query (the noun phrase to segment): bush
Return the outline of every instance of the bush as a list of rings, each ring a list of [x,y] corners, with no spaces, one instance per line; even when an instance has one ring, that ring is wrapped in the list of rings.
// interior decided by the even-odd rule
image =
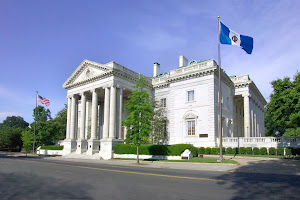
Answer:
[[[170,154],[170,145],[150,145],[148,149],[149,154],[152,155],[164,155],[166,156]]]
[[[233,154],[233,149],[230,147],[229,146],[226,150],[226,154]]]
[[[267,155],[267,148],[263,147],[261,148],[260,149],[260,155]]]
[[[255,147],[253,149],[253,154],[255,155],[259,155],[260,153],[260,152],[259,148]]]
[[[222,147],[222,154],[225,154],[226,153],[225,148],[226,147]]]
[[[290,148],[285,148],[286,154],[286,156],[291,156],[292,154],[292,149]]]
[[[41,149],[48,150],[63,150],[63,146],[49,145],[47,146],[41,146]]]
[[[198,155],[198,148],[197,148],[190,144],[178,144],[174,145],[170,145],[169,147],[170,153],[171,154],[169,155],[180,156],[185,149],[189,149],[192,153],[194,157],[197,157]]]
[[[220,153],[220,149],[218,148],[212,148],[211,150],[211,154],[216,155],[218,155]]]
[[[239,149],[237,148],[233,148],[233,154],[236,154],[234,155],[239,154]]]
[[[277,149],[277,155],[284,155],[284,148],[280,147],[278,148]]]
[[[198,153],[201,154],[205,154],[205,148],[204,147],[200,147]]]
[[[276,149],[274,147],[270,147],[269,150],[269,155],[276,155]]]
[[[211,149],[212,148],[209,147],[205,148],[205,154],[211,154]]]
[[[244,147],[240,147],[239,150],[239,154],[246,154],[246,148]]]
[[[253,153],[252,147],[247,147],[246,150],[246,154],[250,155],[254,154]]]
[[[113,147],[114,153],[119,154],[136,154],[136,146],[129,144],[118,144]]]

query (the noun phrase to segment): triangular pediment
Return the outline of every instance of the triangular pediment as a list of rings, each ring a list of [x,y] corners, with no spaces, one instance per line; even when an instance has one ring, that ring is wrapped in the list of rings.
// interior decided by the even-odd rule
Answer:
[[[111,71],[112,71],[112,67],[108,65],[105,65],[90,61],[86,60],[84,60],[77,68],[72,74],[66,81],[63,85],[64,88],[66,88],[71,85],[80,83],[88,81],[93,79],[96,77],[101,76]]]

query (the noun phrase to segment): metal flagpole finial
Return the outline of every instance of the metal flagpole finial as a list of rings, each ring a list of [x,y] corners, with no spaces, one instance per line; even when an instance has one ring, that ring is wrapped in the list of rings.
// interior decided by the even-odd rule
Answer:
[[[220,17],[221,16],[217,16],[218,20]]]

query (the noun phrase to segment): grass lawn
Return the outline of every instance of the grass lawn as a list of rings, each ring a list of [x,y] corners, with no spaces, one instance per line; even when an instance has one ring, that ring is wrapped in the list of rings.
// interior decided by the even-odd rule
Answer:
[[[254,155],[240,154],[235,154],[237,155],[231,154],[222,154],[225,156],[240,157],[238,156],[243,157],[257,157],[272,158],[282,158],[282,156],[272,155]],[[205,154],[203,155],[209,156],[209,154]]]
[[[190,160],[163,160],[147,159],[139,159],[142,161],[151,161],[168,162],[183,162],[200,163],[224,163],[237,164],[238,162],[231,160],[224,160],[221,162],[217,162],[218,158],[194,158]],[[135,160],[137,159],[129,158],[125,158],[123,159],[123,158],[119,160]]]

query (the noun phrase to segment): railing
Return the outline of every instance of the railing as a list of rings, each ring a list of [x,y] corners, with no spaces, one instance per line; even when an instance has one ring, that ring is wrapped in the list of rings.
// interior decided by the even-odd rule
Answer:
[[[225,147],[300,147],[300,137],[226,137],[222,139],[224,148]],[[219,143],[219,139],[217,142]]]

